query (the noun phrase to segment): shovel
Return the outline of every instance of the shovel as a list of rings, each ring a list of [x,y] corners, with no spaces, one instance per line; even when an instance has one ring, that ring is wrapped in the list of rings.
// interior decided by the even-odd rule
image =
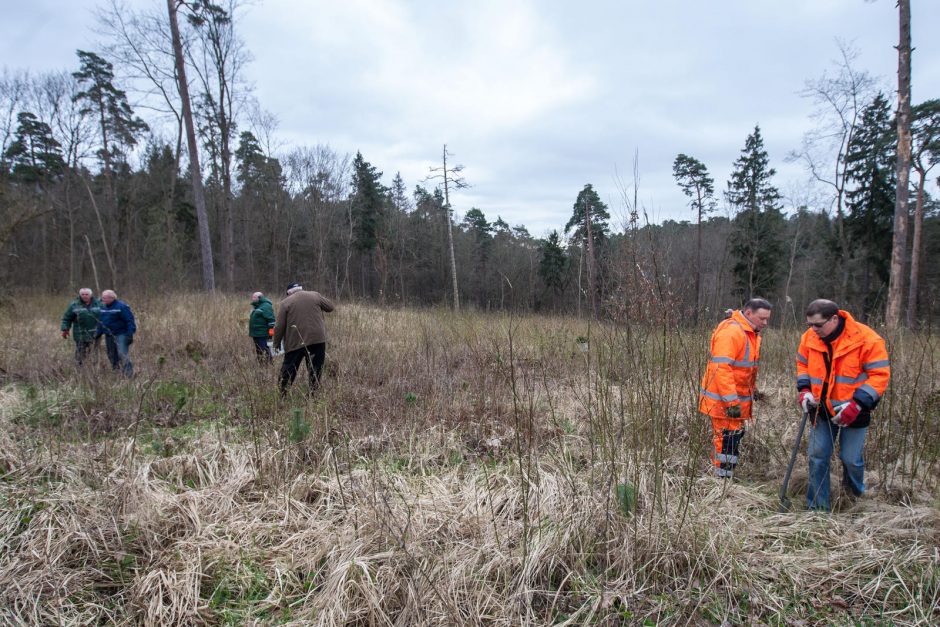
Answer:
[[[792,506],[792,502],[787,496],[787,489],[795,462],[799,451],[800,445],[807,421],[809,416],[809,412],[804,412],[793,447],[791,454],[790,459],[780,491],[779,497],[780,503],[780,512],[783,513],[791,510]]]

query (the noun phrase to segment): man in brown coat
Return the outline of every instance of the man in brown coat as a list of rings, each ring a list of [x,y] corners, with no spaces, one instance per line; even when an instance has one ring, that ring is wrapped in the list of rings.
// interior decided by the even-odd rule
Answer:
[[[316,291],[305,291],[299,283],[291,283],[287,290],[288,297],[282,301],[278,310],[274,329],[273,346],[279,346],[283,340],[284,359],[281,368],[279,385],[282,396],[293,383],[302,361],[306,361],[309,377],[309,390],[311,394],[318,388],[325,359],[325,351],[327,336],[323,314],[334,310],[333,303]]]

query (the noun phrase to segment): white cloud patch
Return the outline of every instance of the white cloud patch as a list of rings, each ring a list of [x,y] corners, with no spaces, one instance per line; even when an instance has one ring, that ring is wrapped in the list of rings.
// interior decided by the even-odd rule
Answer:
[[[525,223],[534,234],[565,225],[582,185],[591,182],[615,213],[621,204],[614,172],[630,179],[634,150],[639,150],[640,200],[659,217],[685,219],[690,213],[672,178],[672,162],[680,151],[704,161],[721,191],[747,136],[759,122],[780,188],[803,185],[806,177],[799,164],[783,162],[788,151],[799,147],[802,134],[812,126],[812,104],[797,95],[806,80],[821,75],[837,55],[836,38],[853,44],[861,51],[856,66],[884,79],[887,93],[896,85],[897,10],[893,1],[797,0],[787,3],[737,0],[726,2],[587,0],[476,0],[472,2],[431,2],[427,0],[263,0],[248,2],[236,27],[255,59],[246,69],[260,105],[281,120],[278,135],[288,146],[328,144],[339,153],[361,153],[384,174],[386,184],[400,171],[410,191],[439,163],[442,144],[447,143],[472,187],[454,194],[458,214],[476,205],[493,221],[499,215],[512,224]],[[75,48],[93,49],[90,10],[105,0],[8,2],[0,28],[0,57],[9,68],[76,69]],[[932,28],[940,17],[940,2],[918,2],[913,18],[915,103],[940,95],[940,56]],[[135,9],[160,10],[151,0],[131,0]]]

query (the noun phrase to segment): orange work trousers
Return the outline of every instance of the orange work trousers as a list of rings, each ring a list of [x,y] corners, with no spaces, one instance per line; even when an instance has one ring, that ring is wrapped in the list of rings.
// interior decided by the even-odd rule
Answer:
[[[735,468],[738,463],[740,442],[745,433],[745,420],[738,418],[717,417],[711,416],[713,431],[713,441],[714,451],[712,459],[718,477],[729,478],[733,477]]]

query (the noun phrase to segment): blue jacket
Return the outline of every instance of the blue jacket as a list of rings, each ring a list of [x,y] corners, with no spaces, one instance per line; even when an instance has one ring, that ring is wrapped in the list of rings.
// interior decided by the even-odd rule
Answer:
[[[100,321],[98,327],[98,335],[128,335],[133,336],[136,332],[136,324],[132,311],[126,304],[119,300],[115,300],[109,306],[101,302],[100,317]]]

